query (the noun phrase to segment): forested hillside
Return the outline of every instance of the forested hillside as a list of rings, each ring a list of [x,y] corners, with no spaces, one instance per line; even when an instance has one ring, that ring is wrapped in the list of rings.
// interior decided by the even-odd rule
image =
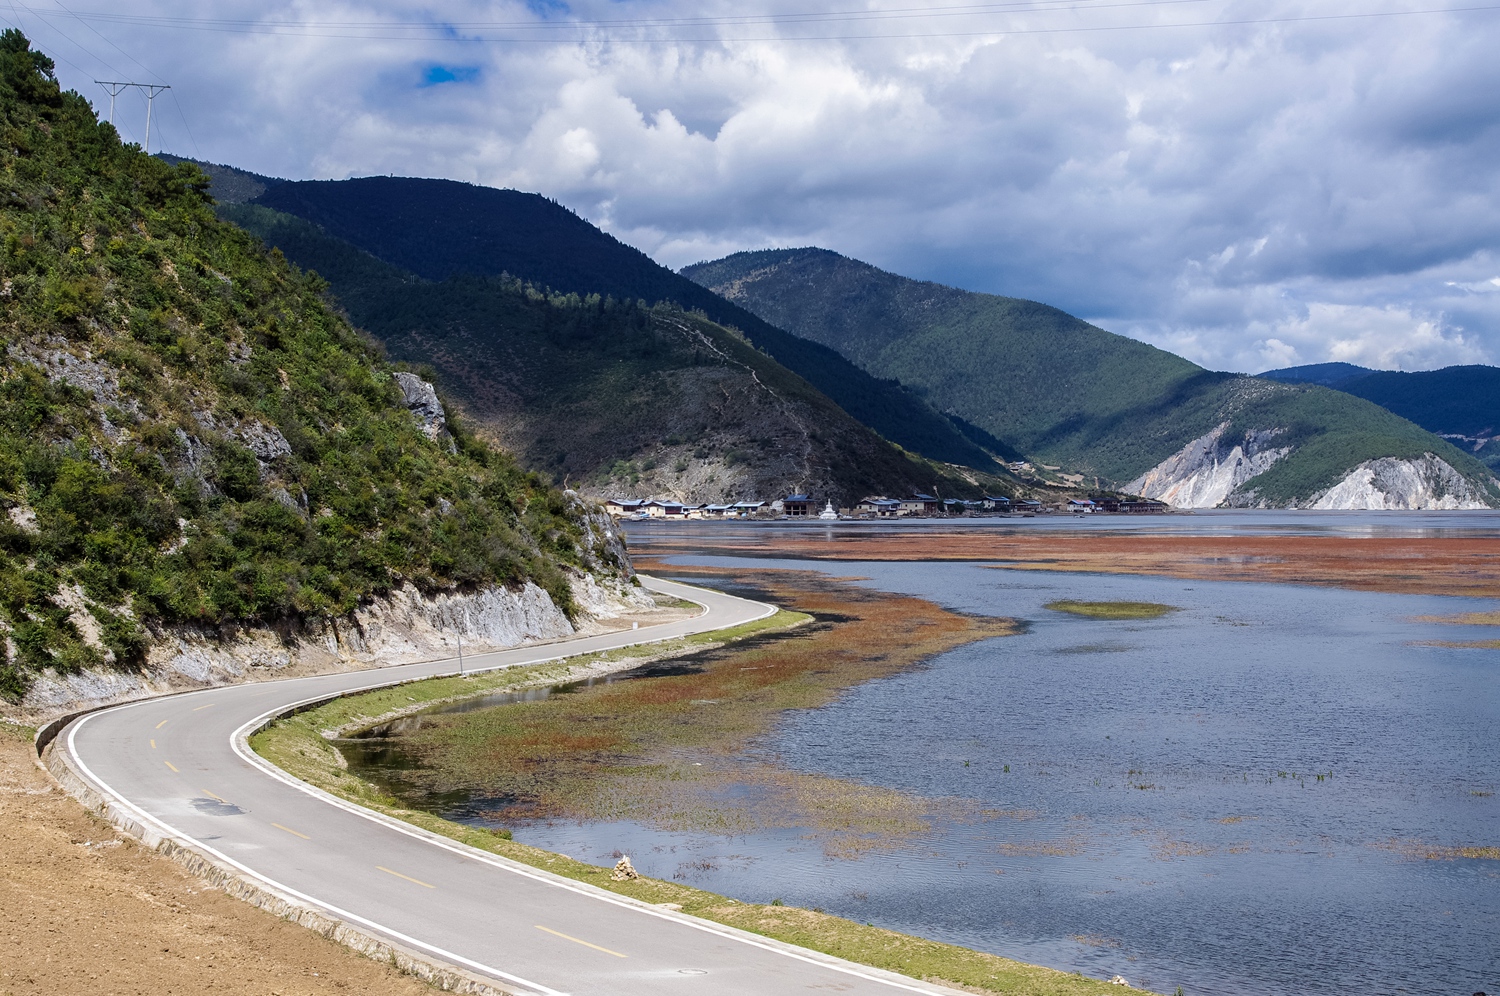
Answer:
[[[1269,371],[1258,376],[1279,380],[1324,382],[1345,392],[1370,401],[1454,442],[1486,463],[1493,470],[1500,470],[1500,368],[1486,365],[1463,365],[1416,372],[1378,371],[1343,363],[1314,365]]]
[[[577,513],[565,496],[450,421],[440,432],[436,414],[424,426],[409,409],[393,369],[324,301],[325,286],[214,213],[205,176],[195,165],[171,166],[126,145],[77,92],[61,92],[48,60],[14,30],[0,34],[0,174],[0,504],[0,695],[16,698],[41,670],[139,666],[156,627],[175,623],[215,628],[346,613],[363,599],[409,581],[426,590],[533,580],[570,607],[566,566],[590,563]]]
[[[1199,442],[1208,465],[1257,449],[1270,455],[1253,485],[1236,480],[1236,500],[1279,505],[1307,501],[1365,462],[1382,459],[1410,460],[1431,452],[1471,479],[1474,488],[1491,494],[1491,480],[1484,466],[1432,434],[1378,406],[1326,388],[1211,372],[1153,346],[1102,330],[1043,303],[965,291],[902,277],[824,249],[753,251],[686,268],[684,274],[790,331],[835,348],[875,376],[897,378],[940,408],[951,411],[1038,459],[1118,484],[1133,481]]]
[[[276,182],[230,171],[216,175],[216,193],[224,203],[259,185],[253,203],[312,222],[324,232],[424,280],[439,281],[460,275],[493,276],[504,274],[562,293],[593,294],[649,303],[670,302],[686,310],[703,312],[712,322],[740,330],[752,344],[813,385],[859,421],[906,448],[930,458],[991,471],[997,469],[986,447],[897,383],[871,376],[834,350],[782,330],[653,261],[643,253],[616,240],[562,206],[540,195],[433,179],[373,177],[336,181]]]
[[[854,502],[867,493],[935,489],[958,496],[979,493],[981,485],[902,453],[861,425],[803,380],[722,327],[671,304],[648,305],[638,300],[554,293],[510,277],[462,275],[432,282],[382,261],[301,219],[252,204],[221,207],[222,213],[326,278],[354,321],[380,339],[393,357],[428,364],[464,407],[533,467],[595,493],[663,494],[703,501],[776,497],[790,490],[806,490],[837,501]]]

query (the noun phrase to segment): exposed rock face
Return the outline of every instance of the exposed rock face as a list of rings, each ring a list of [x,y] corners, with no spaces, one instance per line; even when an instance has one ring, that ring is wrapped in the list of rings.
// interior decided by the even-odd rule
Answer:
[[[1241,485],[1263,472],[1291,450],[1287,447],[1276,447],[1271,444],[1280,433],[1276,430],[1258,430],[1247,433],[1242,439],[1228,440],[1222,438],[1229,426],[1225,423],[1187,445],[1180,451],[1124,487],[1126,491],[1162,501],[1179,508],[1211,508],[1220,506]]]
[[[570,578],[579,615],[571,622],[542,589],[530,583],[515,589],[492,587],[470,592],[441,593],[429,598],[408,585],[335,621],[218,632],[180,626],[156,632],[144,669],[134,672],[105,668],[61,675],[49,670],[39,675],[14,713],[16,718],[33,723],[73,711],[178,690],[300,674],[397,664],[456,656],[459,636],[468,655],[609,629],[608,620],[627,613],[648,611],[656,606],[649,593],[621,579],[582,574]]]
[[[429,438],[434,439],[446,429],[446,414],[432,384],[411,373],[405,372],[396,372],[393,376],[402,391],[406,405],[421,422],[423,431]]]
[[[235,434],[255,455],[258,461],[264,464],[292,453],[291,446],[279,430],[259,422],[251,421],[240,427]]]
[[[1481,509],[1490,507],[1489,503],[1467,479],[1441,458],[1429,453],[1417,459],[1383,458],[1362,463],[1335,485],[1317,497],[1309,507],[1317,509],[1385,509],[1430,510]]]

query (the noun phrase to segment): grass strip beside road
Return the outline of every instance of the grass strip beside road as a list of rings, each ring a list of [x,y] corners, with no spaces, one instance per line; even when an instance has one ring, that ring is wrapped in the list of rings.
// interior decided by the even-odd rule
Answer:
[[[909,977],[990,993],[1026,993],[1041,996],[1071,996],[1119,991],[1102,981],[892,931],[816,911],[787,906],[746,903],[682,884],[643,877],[621,882],[613,881],[607,869],[514,841],[508,831],[474,827],[404,807],[398,799],[348,771],[346,762],[327,737],[370,727],[431,706],[494,692],[511,691],[575,680],[606,667],[613,669],[689,654],[755,636],[790,630],[809,620],[804,614],[782,611],[766,620],[648,648],[634,648],[470,677],[430,679],[339,699],[281,720],[250,739],[254,750],[291,774],[337,796],[481,850],[654,905],[672,904],[687,914]]]

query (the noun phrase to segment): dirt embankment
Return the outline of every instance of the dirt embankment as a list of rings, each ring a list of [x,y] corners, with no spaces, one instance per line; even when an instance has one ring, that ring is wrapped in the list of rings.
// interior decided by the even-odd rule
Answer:
[[[1153,574],[1201,580],[1256,581],[1313,584],[1405,593],[1500,597],[1500,538],[1481,537],[1183,536],[1098,532],[1018,534],[970,530],[932,530],[825,538],[770,531],[746,540],[714,542],[713,553],[720,555],[742,552],[753,556],[874,561],[985,561],[1011,569]],[[654,558],[703,552],[704,544],[687,535],[678,543],[670,537],[653,537],[643,552]]]
[[[94,817],[58,789],[34,763],[31,740],[9,724],[0,724],[0,995],[96,996],[100,994],[306,996],[360,993],[420,996],[434,992],[428,986],[387,966],[359,956],[314,933],[212,889]]]

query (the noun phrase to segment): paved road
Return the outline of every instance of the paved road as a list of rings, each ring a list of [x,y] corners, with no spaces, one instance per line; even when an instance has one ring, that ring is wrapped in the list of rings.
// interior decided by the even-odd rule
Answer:
[[[525,994],[756,994],[760,996],[813,990],[874,996],[953,992],[768,941],[669,911],[659,910],[428,835],[318,792],[282,773],[250,752],[243,739],[266,718],[300,702],[456,670],[453,661],[217,688],[116,707],[78,719],[56,741],[89,781],[144,823],[334,917]],[[775,610],[761,603],[645,577],[648,587],[700,603],[707,610],[699,617],[653,627],[467,658],[471,669],[506,667],[721,628],[763,617]]]

